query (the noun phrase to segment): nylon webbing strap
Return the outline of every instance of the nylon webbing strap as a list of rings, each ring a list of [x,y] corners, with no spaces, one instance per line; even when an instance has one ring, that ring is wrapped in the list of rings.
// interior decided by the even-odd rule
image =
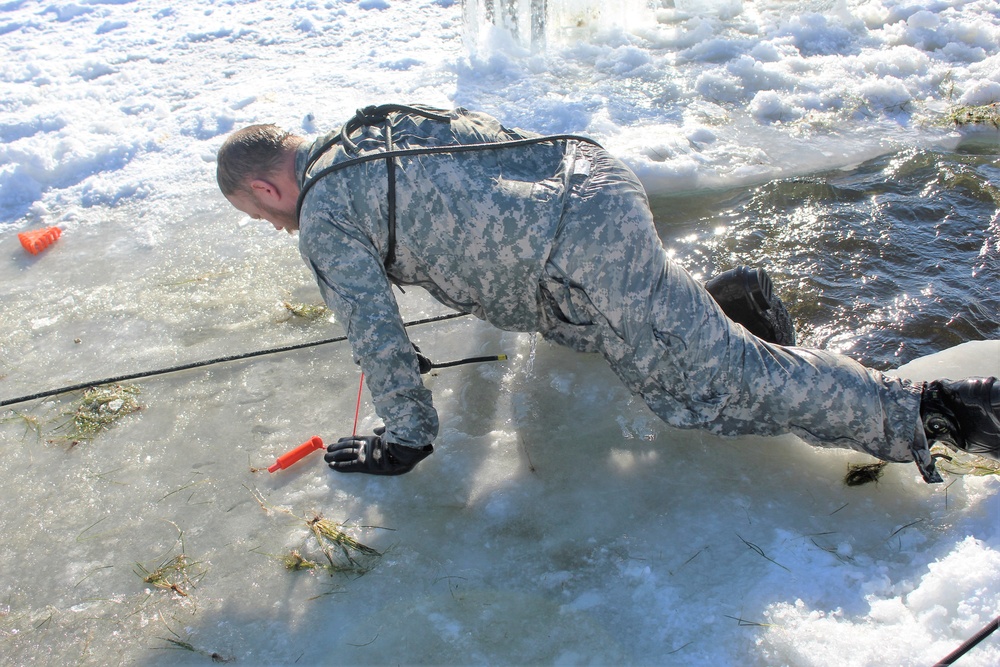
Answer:
[[[487,142],[471,144],[460,144],[440,146],[432,146],[408,149],[395,149],[388,152],[374,153],[349,159],[323,169],[306,179],[301,188],[297,208],[297,216],[300,212],[302,201],[317,181],[328,175],[347,168],[376,160],[383,160],[390,156],[396,158],[425,155],[470,152],[484,150],[496,150],[519,147],[548,142],[567,141],[578,141],[601,147],[597,142],[587,137],[569,134],[562,134],[527,138],[498,142]]]
[[[388,267],[395,261],[396,229],[396,181],[397,159],[407,157],[441,154],[450,154],[521,147],[544,143],[554,143],[560,141],[576,141],[601,146],[591,138],[570,134],[549,135],[503,141],[398,149],[393,146],[390,124],[386,124],[383,129],[386,151],[352,157],[339,163],[324,168],[310,176],[309,172],[322,155],[338,143],[342,143],[347,154],[356,153],[357,147],[349,136],[361,128],[385,122],[391,113],[407,113],[442,122],[451,122],[451,117],[425,108],[395,104],[378,106],[371,106],[358,110],[357,114],[344,124],[340,132],[313,152],[308,158],[303,174],[304,180],[301,186],[296,205],[296,219],[300,216],[305,197],[322,178],[344,169],[377,160],[385,160],[387,173],[388,223],[387,253],[384,265]]]
[[[387,221],[388,225],[387,240],[387,252],[384,266],[389,267],[395,262],[396,233],[396,163],[394,157],[386,157],[387,177],[387,198],[388,204]],[[393,148],[390,124],[386,123],[384,130],[387,153],[391,153]]]

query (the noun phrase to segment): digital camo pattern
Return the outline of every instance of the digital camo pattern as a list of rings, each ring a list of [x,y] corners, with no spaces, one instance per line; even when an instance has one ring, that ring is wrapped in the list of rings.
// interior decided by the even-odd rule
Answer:
[[[833,353],[767,344],[726,318],[709,294],[663,252],[641,184],[623,164],[596,146],[563,141],[516,148],[397,158],[397,261],[384,270],[388,227],[386,166],[383,159],[347,168],[323,178],[305,198],[300,219],[300,251],[316,275],[325,299],[345,327],[390,440],[415,447],[429,443],[437,435],[438,421],[392,293],[391,282],[424,287],[441,302],[484,319],[503,330],[540,331],[546,338],[582,351],[601,352],[624,383],[667,423],[680,428],[701,428],[720,435],[795,433],[814,445],[852,448],[892,461],[913,461],[914,429],[918,421],[919,389]],[[487,115],[457,110],[449,123],[393,114],[388,120],[396,148],[508,140],[532,134],[509,130]],[[348,153],[338,144],[320,159],[313,171],[358,155],[385,150],[382,126],[371,126],[353,136],[358,153]],[[309,148],[305,146],[298,157],[300,180]]]

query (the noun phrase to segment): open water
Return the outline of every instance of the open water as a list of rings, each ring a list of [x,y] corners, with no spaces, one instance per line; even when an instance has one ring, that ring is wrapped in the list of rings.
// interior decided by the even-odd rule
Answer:
[[[679,195],[652,199],[663,244],[691,271],[706,278],[740,263],[766,267],[795,321],[799,344],[845,352],[867,365],[884,370],[967,341],[1000,338],[1000,156],[997,145],[978,143],[951,152],[909,151],[879,158],[852,169],[771,182],[749,189]]]

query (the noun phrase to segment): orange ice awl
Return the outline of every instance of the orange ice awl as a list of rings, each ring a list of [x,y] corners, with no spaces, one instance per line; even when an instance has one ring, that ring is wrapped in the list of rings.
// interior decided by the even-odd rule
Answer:
[[[36,255],[56,241],[61,236],[61,229],[53,226],[44,229],[31,231],[18,234],[18,238],[26,251],[34,255]]]
[[[314,436],[309,440],[294,449],[278,457],[275,463],[268,468],[268,472],[273,473],[279,470],[287,468],[314,451],[325,448],[322,439],[318,436]]]

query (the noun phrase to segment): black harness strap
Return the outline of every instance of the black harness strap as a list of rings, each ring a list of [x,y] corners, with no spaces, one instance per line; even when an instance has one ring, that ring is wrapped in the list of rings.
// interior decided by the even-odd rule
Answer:
[[[356,151],[356,145],[349,139],[350,135],[362,127],[379,123],[384,121],[390,113],[404,112],[443,122],[450,122],[450,118],[446,115],[440,114],[428,108],[396,104],[387,104],[379,106],[373,105],[357,110],[356,115],[347,121],[336,135],[322,145],[311,154],[305,168],[304,173],[308,172],[319,158],[334,145],[341,142],[344,137],[348,137],[346,142],[347,152],[352,153]]]
[[[384,128],[385,151],[354,157],[320,170],[312,175],[307,174],[323,154],[338,143],[342,143],[348,154],[356,153],[357,147],[349,136],[362,127],[384,122],[390,113],[409,113],[444,122],[451,122],[451,117],[424,108],[392,104],[371,106],[360,109],[354,117],[347,121],[339,133],[315,150],[309,157],[303,173],[305,181],[301,184],[296,206],[296,219],[300,216],[302,206],[306,196],[319,180],[333,173],[354,166],[377,160],[384,160],[386,164],[388,184],[388,248],[384,264],[387,268],[395,259],[396,231],[396,181],[397,159],[405,157],[506,149],[559,141],[578,141],[601,147],[598,143],[590,138],[571,134],[549,135],[503,141],[398,149],[394,148],[389,123]]]
[[[388,267],[395,262],[396,233],[396,157],[386,157],[387,175],[387,198],[388,206],[387,217],[388,225],[387,252],[384,266]],[[385,143],[388,155],[392,153],[393,148],[390,124],[386,123],[384,127]]]

